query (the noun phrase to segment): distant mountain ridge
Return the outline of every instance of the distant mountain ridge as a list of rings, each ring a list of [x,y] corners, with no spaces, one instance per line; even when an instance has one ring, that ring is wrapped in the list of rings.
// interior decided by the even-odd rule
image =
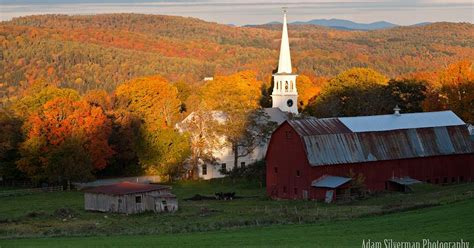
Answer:
[[[300,25],[316,25],[328,27],[341,30],[373,30],[386,29],[396,27],[400,26],[399,25],[384,21],[380,21],[369,23],[359,23],[347,20],[341,19],[337,19],[334,18],[330,19],[315,19],[308,21],[300,21],[292,22],[289,24]],[[421,26],[431,24],[430,22],[424,22],[422,23],[415,24],[411,26]],[[269,24],[280,24],[280,22],[270,22]]]

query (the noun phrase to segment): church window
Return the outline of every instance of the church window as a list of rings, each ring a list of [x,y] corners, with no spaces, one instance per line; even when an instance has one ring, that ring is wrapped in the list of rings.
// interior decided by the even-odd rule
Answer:
[[[204,164],[202,166],[202,175],[207,175],[207,166],[208,165]]]
[[[279,87],[279,82],[275,82],[276,88],[278,91]]]
[[[290,84],[290,90],[293,91],[294,86],[293,85],[293,81],[291,81]]]
[[[285,92],[288,92],[289,87],[288,82],[287,80],[285,83]]]

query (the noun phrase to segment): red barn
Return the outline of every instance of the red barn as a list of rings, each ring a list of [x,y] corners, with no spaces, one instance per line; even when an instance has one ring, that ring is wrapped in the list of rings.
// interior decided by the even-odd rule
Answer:
[[[403,188],[407,185],[419,181],[436,184],[454,183],[474,180],[474,142],[470,139],[466,124],[451,111],[437,112],[399,114],[356,117],[329,118],[321,119],[312,118],[286,121],[277,128],[272,135],[266,155],[267,194],[272,198],[289,199],[325,199],[330,202],[338,195],[350,193],[352,182],[358,180],[369,191],[381,191],[396,188]]]

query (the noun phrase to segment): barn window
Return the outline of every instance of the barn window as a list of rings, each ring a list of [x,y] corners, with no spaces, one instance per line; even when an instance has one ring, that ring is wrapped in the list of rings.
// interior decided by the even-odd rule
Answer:
[[[274,173],[278,173],[278,167],[274,167]]]
[[[221,166],[221,170],[223,171],[227,171],[226,164],[227,163],[222,163]]]
[[[283,186],[283,193],[286,193],[286,186]]]
[[[142,201],[142,197],[140,196],[136,196],[135,199],[136,203],[141,203]]]
[[[285,132],[286,136],[287,139],[291,139],[292,137],[292,132],[291,131],[287,131]]]
[[[245,162],[241,162],[240,164],[243,169],[246,165],[246,163]]]
[[[296,172],[296,176],[299,177],[300,177],[300,171],[298,169]]]
[[[207,175],[207,166],[208,165],[204,164],[202,166],[202,175]]]

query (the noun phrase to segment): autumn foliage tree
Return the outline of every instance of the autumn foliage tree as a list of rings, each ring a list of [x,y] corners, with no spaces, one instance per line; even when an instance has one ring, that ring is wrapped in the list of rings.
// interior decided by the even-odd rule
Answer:
[[[158,75],[153,77],[139,78],[125,83],[118,87],[115,93],[116,101],[116,109],[122,109],[129,112],[133,117],[139,119],[142,123],[139,130],[139,134],[134,145],[137,152],[140,164],[144,167],[147,173],[161,175],[170,179],[182,173],[183,162],[187,157],[189,153],[189,148],[186,138],[174,129],[174,125],[178,119],[181,106],[181,102],[178,98],[178,90],[166,80]]]
[[[37,113],[32,114],[24,124],[26,139],[20,146],[21,159],[17,162],[18,168],[24,172],[35,181],[46,180],[50,182],[68,180],[87,180],[92,178],[95,171],[104,169],[107,165],[107,160],[112,156],[113,151],[109,145],[108,140],[111,130],[110,122],[104,114],[100,107],[92,106],[83,100],[76,101],[62,97],[57,97],[45,103]]]
[[[225,121],[219,128],[220,134],[225,136],[227,141],[232,147],[234,155],[234,167],[237,167],[239,157],[243,157],[251,153],[261,142],[266,140],[272,129],[272,124],[269,120],[269,117],[259,108],[259,104],[261,96],[261,82],[257,80],[254,72],[250,71],[245,71],[227,76],[220,76],[207,83],[202,90],[203,104],[208,111],[221,111],[225,116]]]
[[[440,95],[441,101],[445,107],[445,108],[450,109],[457,113],[464,121],[470,122],[474,122],[474,71],[472,62],[465,60],[450,65],[439,73],[439,81],[441,86],[440,91]]]
[[[353,116],[358,115],[370,115],[383,113],[394,107],[385,102],[387,93],[385,88],[388,80],[385,76],[372,69],[366,68],[353,68],[340,74],[328,82],[322,90],[322,92],[308,107],[307,112],[312,115],[319,117]]]

